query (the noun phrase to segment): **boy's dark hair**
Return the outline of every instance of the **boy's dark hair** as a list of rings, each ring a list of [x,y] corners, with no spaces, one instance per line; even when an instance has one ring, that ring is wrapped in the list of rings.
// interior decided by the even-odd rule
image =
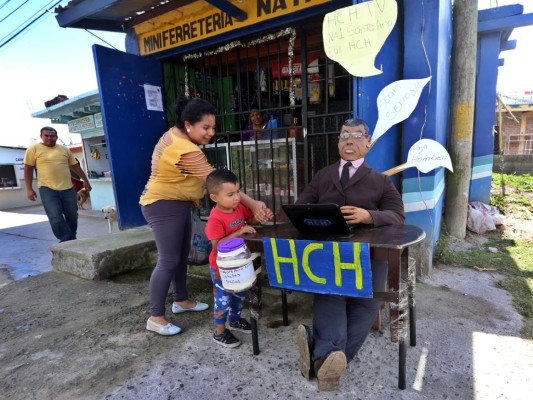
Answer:
[[[175,126],[182,131],[185,127],[185,121],[187,121],[193,125],[201,120],[206,115],[216,115],[216,111],[213,105],[209,102],[203,99],[196,98],[192,99],[184,97],[176,98],[175,105],[176,121]]]
[[[213,194],[217,193],[221,185],[225,183],[230,183],[237,184],[238,180],[237,176],[231,171],[227,169],[214,169],[208,176],[206,180],[206,188],[209,194]]]

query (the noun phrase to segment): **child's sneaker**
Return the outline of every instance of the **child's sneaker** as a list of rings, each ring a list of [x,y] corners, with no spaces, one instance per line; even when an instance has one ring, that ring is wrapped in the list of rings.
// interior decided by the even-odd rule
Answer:
[[[230,329],[232,330],[239,331],[250,334],[251,332],[251,326],[249,322],[245,319],[241,318],[239,321],[231,322],[228,323]]]
[[[214,333],[213,337],[213,341],[218,344],[224,347],[233,348],[237,347],[242,343],[227,329],[226,328],[222,334],[218,334]]]

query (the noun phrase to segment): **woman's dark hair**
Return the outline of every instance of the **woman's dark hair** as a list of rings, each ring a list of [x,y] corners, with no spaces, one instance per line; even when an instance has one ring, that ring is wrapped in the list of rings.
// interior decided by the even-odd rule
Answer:
[[[203,99],[192,99],[184,97],[176,99],[175,105],[176,121],[175,125],[178,129],[183,130],[185,129],[185,121],[187,121],[191,124],[194,124],[200,121],[206,115],[216,115],[216,111],[212,104]]]

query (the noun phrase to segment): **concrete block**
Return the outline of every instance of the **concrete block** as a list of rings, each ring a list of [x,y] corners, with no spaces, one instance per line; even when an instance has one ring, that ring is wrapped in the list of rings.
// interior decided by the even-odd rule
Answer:
[[[102,280],[129,271],[154,267],[157,260],[157,251],[152,230],[148,227],[131,229],[99,237],[81,239],[60,243],[50,247],[52,254],[52,266],[54,270],[68,273],[90,280]]]

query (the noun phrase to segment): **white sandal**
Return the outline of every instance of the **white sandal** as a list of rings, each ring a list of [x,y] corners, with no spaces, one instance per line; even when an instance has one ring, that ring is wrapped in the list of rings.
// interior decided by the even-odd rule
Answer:
[[[159,324],[150,319],[147,320],[146,328],[149,332],[150,331],[160,334],[158,335],[169,336],[175,335],[181,332],[181,328],[172,324],[173,323],[169,323],[165,325]]]
[[[184,308],[179,305],[175,303],[172,304],[172,313],[177,314],[190,311],[195,312],[203,311],[208,309],[209,305],[208,304],[196,301],[196,305],[194,307],[190,308]]]

